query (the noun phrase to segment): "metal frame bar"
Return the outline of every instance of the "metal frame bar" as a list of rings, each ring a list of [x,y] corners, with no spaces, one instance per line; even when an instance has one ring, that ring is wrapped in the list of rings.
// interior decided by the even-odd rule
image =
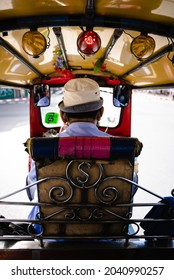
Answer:
[[[140,70],[143,67],[149,64],[150,63],[154,62],[162,57],[168,53],[173,51],[174,49],[174,44],[172,44],[174,43],[170,44],[153,54],[152,56],[145,60],[140,63],[136,66],[126,72],[119,77],[120,79],[124,79],[127,76],[131,74],[136,71]]]
[[[64,60],[66,65],[66,69],[69,69],[68,59],[67,58],[65,46],[62,33],[61,31],[61,27],[53,27],[54,34],[55,34],[60,48],[62,53],[63,57]]]
[[[165,239],[173,241],[174,237],[170,236],[162,235],[144,236],[140,231],[140,227],[139,223],[144,222],[152,222],[156,223],[163,222],[168,222],[168,219],[149,219],[135,218],[131,219],[130,217],[120,217],[112,211],[112,204],[111,207],[111,211],[109,206],[105,206],[105,211],[114,215],[116,219],[106,220],[86,220],[82,222],[86,224],[91,223],[97,223],[108,224],[112,223],[119,224],[123,224],[127,226],[131,224],[136,226],[136,229],[134,233],[125,233],[125,235],[105,236],[68,236],[64,235],[52,236],[44,236],[42,231],[38,234],[33,234],[30,227],[34,224],[40,224],[41,226],[45,224],[64,224],[68,223],[70,224],[77,223],[77,221],[73,219],[57,219],[49,220],[50,217],[54,216],[54,211],[51,215],[40,220],[39,218],[31,220],[25,219],[14,219],[0,218],[0,225],[4,223],[20,223],[18,224],[16,224],[16,232],[21,223],[28,223],[28,228],[26,234],[24,235],[7,234],[0,237],[0,241],[11,240],[16,240],[14,241],[23,240],[39,240],[42,248],[44,245],[43,241],[47,239],[71,239],[75,240],[79,238],[82,239],[86,238],[88,239],[93,238],[99,239],[104,238],[108,239],[110,238],[119,240],[124,239],[127,246],[129,240],[138,238],[142,239],[159,240]],[[10,194],[4,196],[0,198],[0,205],[28,205],[32,206],[36,205],[41,206],[51,207],[51,206],[55,208],[56,204],[54,203],[25,202],[5,201],[2,200],[9,197],[29,188],[38,183],[49,180],[58,178],[56,177],[46,177],[33,183]],[[129,208],[138,207],[143,207],[160,205],[162,206],[166,204],[164,202],[156,203],[135,203],[131,202],[126,204],[117,204],[113,207],[131,207]],[[160,199],[163,199],[163,197],[141,186],[133,181],[123,177],[117,176],[113,176],[113,178],[127,182],[130,184],[133,184],[144,191]],[[78,209],[84,205],[78,204],[71,204],[69,205],[62,205],[62,206],[58,213],[70,209]],[[90,204],[85,206],[91,208],[97,207],[96,205]],[[174,222],[174,219],[170,219],[170,222]],[[103,208],[100,206],[98,206],[98,209]]]
[[[30,89],[30,85],[21,84],[19,83],[15,83],[7,81],[1,81],[0,79],[0,85],[9,86],[13,87],[14,88],[21,88]]]
[[[16,50],[6,41],[1,37],[0,38],[0,45],[4,48],[20,61],[30,69],[37,74],[40,78],[44,78],[46,76],[44,75],[40,72],[28,61]]]
[[[102,58],[101,59],[101,64],[103,64],[105,60],[114,46],[117,41],[121,36],[123,32],[123,30],[119,29],[115,29],[105,49],[105,51]]]
[[[87,26],[87,21],[84,13],[77,15],[62,15],[36,16],[31,16],[27,17],[10,19],[6,20],[0,20],[0,32],[14,30],[19,30],[25,28],[27,29],[39,27],[58,26]],[[166,37],[166,29],[167,31],[167,36],[174,39],[174,29],[172,24],[164,24],[156,22],[150,21],[141,20],[137,20],[129,18],[124,18],[104,16],[100,16],[95,13],[95,16],[93,20],[93,26],[107,27],[138,31],[143,32],[154,34]]]

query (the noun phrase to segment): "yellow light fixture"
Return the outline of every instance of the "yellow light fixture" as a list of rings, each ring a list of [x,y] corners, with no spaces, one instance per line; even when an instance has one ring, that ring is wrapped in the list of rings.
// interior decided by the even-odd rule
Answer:
[[[22,38],[22,46],[25,52],[29,55],[34,56],[32,57],[37,58],[46,50],[47,44],[45,37],[39,32],[37,31],[29,31],[25,33]]]
[[[153,54],[155,47],[155,41],[151,36],[147,35],[144,35],[142,34],[133,39],[130,49],[131,49],[131,53],[139,60],[143,60],[148,58]]]

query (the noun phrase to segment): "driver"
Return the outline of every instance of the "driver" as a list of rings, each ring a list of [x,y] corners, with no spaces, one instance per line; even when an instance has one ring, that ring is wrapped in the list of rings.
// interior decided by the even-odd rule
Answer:
[[[99,86],[97,82],[91,79],[87,78],[77,78],[68,81],[64,87],[64,92],[63,99],[58,105],[60,111],[60,115],[66,127],[62,132],[56,135],[60,137],[77,136],[104,136],[108,137],[110,135],[98,129],[97,125],[101,118],[103,114],[104,110],[103,104],[103,100],[100,96],[100,90]],[[35,165],[32,161],[32,167],[27,179],[27,183],[30,184],[36,181],[36,176]],[[37,201],[37,189],[35,185],[29,189],[28,192],[29,199]],[[29,219],[36,219],[38,211],[38,206],[34,206],[29,215]]]

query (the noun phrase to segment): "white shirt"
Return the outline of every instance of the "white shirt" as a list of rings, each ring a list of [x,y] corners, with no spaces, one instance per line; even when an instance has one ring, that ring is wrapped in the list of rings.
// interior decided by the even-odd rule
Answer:
[[[43,106],[44,107],[49,105],[50,101],[48,96],[46,96],[42,98],[38,101],[37,106]]]
[[[75,122],[71,124],[66,128],[66,130],[58,134],[59,137],[74,136],[108,136],[112,136],[108,134],[99,130],[95,124],[87,122]]]

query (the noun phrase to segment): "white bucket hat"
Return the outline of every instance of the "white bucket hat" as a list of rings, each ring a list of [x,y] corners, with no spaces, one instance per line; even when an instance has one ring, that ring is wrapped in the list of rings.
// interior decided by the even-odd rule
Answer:
[[[88,112],[95,111],[101,108],[103,104],[103,100],[100,96],[100,90],[99,86],[97,82],[91,79],[87,78],[78,78],[70,80],[65,84],[64,88],[64,92],[63,101],[61,101],[58,105],[61,111],[69,113],[75,113]]]

